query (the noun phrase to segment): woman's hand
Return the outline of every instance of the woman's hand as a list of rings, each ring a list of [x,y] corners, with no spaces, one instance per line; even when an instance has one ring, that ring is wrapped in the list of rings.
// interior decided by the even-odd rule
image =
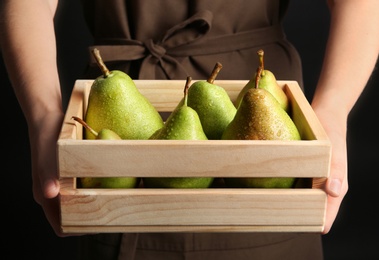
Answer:
[[[79,234],[66,234],[62,233],[60,219],[59,196],[60,187],[59,182],[56,147],[57,149],[57,143],[64,116],[63,111],[55,111],[42,117],[40,121],[35,123],[31,127],[29,124],[29,134],[31,147],[32,169],[33,195],[35,200],[42,208],[47,219],[57,236],[62,237],[76,235],[81,235]]]
[[[327,194],[327,202],[325,224],[324,229],[322,233],[325,234],[329,232],[337,216],[341,204],[348,190],[347,148],[346,143],[346,129],[347,117],[342,115],[338,115],[338,111],[329,111],[326,109],[319,109],[315,108],[315,111],[329,138],[332,146],[332,152],[329,178],[326,180],[325,191]]]

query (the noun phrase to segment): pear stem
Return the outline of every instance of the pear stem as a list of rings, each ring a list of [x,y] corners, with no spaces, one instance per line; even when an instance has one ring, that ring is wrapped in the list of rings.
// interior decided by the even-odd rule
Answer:
[[[264,74],[264,53],[263,49],[259,49],[257,52],[259,60],[259,65],[256,72],[255,81],[255,88],[258,88],[259,84],[259,82],[261,78]]]
[[[184,106],[187,106],[188,100],[188,90],[190,86],[190,84],[192,80],[192,79],[189,75],[186,80],[186,83],[184,89]]]
[[[259,59],[259,67],[261,67],[263,71],[264,69],[264,51],[261,49],[257,51],[257,52]]]
[[[98,133],[92,128],[83,120],[81,118],[74,116],[72,116],[72,120],[73,119],[81,124],[94,135],[97,137],[98,135]]]
[[[258,88],[259,86],[259,82],[260,80],[262,75],[263,69],[262,67],[258,67],[256,74],[255,83],[255,88]]]
[[[207,82],[213,84],[218,74],[222,68],[222,64],[219,62],[218,61],[215,65],[215,66],[210,76],[207,80]]]
[[[100,56],[100,51],[96,48],[95,47],[92,51],[93,56],[95,57],[96,61],[104,76],[104,77],[108,77],[110,73],[109,69],[106,66],[102,59],[101,54]]]

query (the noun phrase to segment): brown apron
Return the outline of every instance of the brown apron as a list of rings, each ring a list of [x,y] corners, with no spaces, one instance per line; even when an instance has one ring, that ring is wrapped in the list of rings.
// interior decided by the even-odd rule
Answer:
[[[287,1],[243,0],[163,0],[152,1],[148,0],[127,1],[123,0],[106,1],[98,0],[82,0],[87,21],[94,38],[94,46],[100,49],[103,59],[111,69],[119,69],[128,73],[133,79],[185,79],[187,75],[195,79],[207,79],[216,62],[221,62],[224,66],[217,79],[249,79],[255,71],[258,65],[257,49],[263,48],[265,52],[265,60],[266,68],[271,70],[281,80],[297,80],[302,87],[302,74],[300,58],[296,50],[286,39],[281,27],[281,21],[287,7]],[[89,55],[91,61],[86,76],[91,79],[99,76],[99,70],[93,58]]]
[[[281,26],[282,19],[288,5],[288,0],[277,1],[265,0],[138,0],[131,1],[121,0],[82,0],[86,19],[94,38],[94,45],[89,48],[97,47],[109,69],[123,70],[135,79],[185,79],[187,75],[195,79],[207,79],[216,62],[221,62],[224,68],[219,72],[218,79],[248,79],[254,74],[258,64],[257,50],[262,47],[265,52],[265,68],[271,70],[279,80],[297,80],[302,87],[302,74],[300,58],[296,50],[286,39]],[[141,259],[145,260],[196,259],[284,259],[323,259],[321,234],[279,233],[243,233],[150,233],[100,234],[81,237],[81,259]],[[94,78],[100,75],[99,70],[90,54],[89,68],[84,78]]]

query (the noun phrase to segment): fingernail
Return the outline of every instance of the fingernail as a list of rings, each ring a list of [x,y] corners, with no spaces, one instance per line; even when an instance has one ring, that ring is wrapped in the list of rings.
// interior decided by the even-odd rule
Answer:
[[[340,195],[341,187],[341,183],[339,179],[332,179],[329,185],[329,189],[332,196],[338,196]]]

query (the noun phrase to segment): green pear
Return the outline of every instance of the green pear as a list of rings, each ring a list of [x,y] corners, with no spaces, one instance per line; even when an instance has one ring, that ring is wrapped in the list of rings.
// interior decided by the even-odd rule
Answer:
[[[80,182],[82,188],[133,188],[137,186],[140,180],[139,178],[131,177],[83,177],[79,178]],[[72,118],[76,121],[83,125],[97,140],[122,140],[120,136],[112,130],[104,128],[97,132],[92,128],[83,120],[79,117],[73,116]]]
[[[264,51],[261,49],[257,52],[259,60],[259,66],[257,70],[252,77],[242,89],[236,99],[235,102],[237,109],[244,95],[248,89],[255,88],[257,83],[259,88],[265,89],[271,93],[277,100],[285,111],[289,112],[289,101],[287,96],[282,88],[278,84],[275,75],[270,71],[264,68]],[[260,76],[258,76],[259,74],[260,72]]]
[[[270,177],[272,178],[266,177],[256,177],[252,178],[224,178],[225,183],[227,187],[238,188],[290,188],[294,187],[296,180],[295,178],[287,177],[278,178]]]
[[[191,77],[188,77],[186,83],[184,93],[184,102],[179,106],[177,106],[167,119],[164,125],[159,131],[159,133],[157,133],[150,138],[158,139],[173,140],[206,140],[208,139],[204,132],[200,119],[197,112],[192,108],[188,106],[188,85],[191,81]]]
[[[102,60],[98,50],[94,48],[93,53],[99,66],[103,72],[103,75],[96,78],[91,87],[88,99],[88,104],[85,116],[85,121],[96,131],[106,128],[116,132],[123,139],[148,139],[155,131],[163,126],[163,119],[155,108],[144,95],[141,94],[135,85],[134,81],[126,73],[117,70],[109,71]],[[87,139],[94,139],[95,137],[87,129],[85,135]]]
[[[167,119],[164,126],[159,131],[152,135],[150,139],[169,140],[208,140],[208,139],[203,130],[199,116],[195,110],[187,105],[188,97],[188,89],[191,81],[191,77],[187,77],[187,79],[184,90],[184,97],[183,102],[175,108]],[[162,177],[164,178],[156,177],[152,178],[148,177],[143,179],[144,186],[148,188],[208,188],[212,183],[214,178],[201,177],[197,178],[193,177]]]
[[[122,138],[115,132],[109,129],[105,128],[102,129],[98,132],[97,132],[85,122],[85,121],[78,117],[74,116],[71,118],[83,125],[87,131],[92,134],[95,138],[95,139],[102,140],[100,139],[107,140],[122,140]]]
[[[121,189],[134,188],[138,186],[140,178],[126,177],[81,177],[80,180],[81,188],[105,188],[114,189],[118,188]]]
[[[194,83],[190,86],[188,93],[188,105],[197,112],[201,121],[204,131],[208,138],[214,140],[221,139],[222,134],[226,127],[234,117],[236,112],[236,108],[234,105],[225,89],[215,84],[214,81],[222,67],[221,63],[217,62],[209,78],[205,81],[201,80]]]
[[[235,117],[225,130],[222,137],[223,140],[302,140],[298,130],[292,119],[270,92],[264,89],[255,87],[248,90],[244,95]],[[234,187],[269,188],[292,188],[295,182],[296,178],[279,178],[264,177],[260,178],[226,178],[224,179],[227,186]]]

